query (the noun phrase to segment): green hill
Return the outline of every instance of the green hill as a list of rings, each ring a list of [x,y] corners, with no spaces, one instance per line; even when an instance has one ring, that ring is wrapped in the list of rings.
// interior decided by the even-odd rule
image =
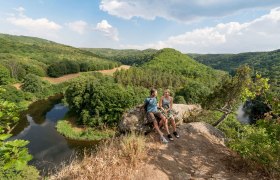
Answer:
[[[207,54],[203,55],[197,54],[190,54],[190,56],[194,58],[196,60],[208,66],[210,66],[216,69],[218,69],[230,72],[232,74],[236,68],[243,64],[247,64],[248,65],[257,72],[270,79],[270,82],[274,88],[280,89],[280,50],[274,50],[276,51],[264,52],[254,52],[235,54]]]
[[[159,51],[154,55],[153,59],[146,63],[138,67],[133,67],[126,71],[117,71],[114,75],[117,82],[127,85],[141,86],[144,87],[149,88],[153,87],[158,88],[169,88],[173,90],[178,95],[183,96],[187,102],[196,103],[201,102],[204,97],[211,93],[213,88],[219,83],[221,79],[226,73],[221,71],[215,70],[194,60],[178,51],[171,49],[166,48]],[[192,93],[192,97],[188,96]]]
[[[51,65],[56,70],[61,70],[60,74],[48,74],[55,77],[66,74],[82,71],[96,70],[113,68],[119,64],[115,62],[101,58],[91,52],[73,47],[60,44],[50,41],[38,38],[33,37],[19,36],[8,35],[4,34],[0,34],[0,65],[4,66],[10,71],[12,78],[18,79],[22,79],[26,74],[30,73],[35,74],[41,76],[46,76]]]
[[[101,57],[119,62],[123,64],[130,65],[139,65],[143,64],[148,61],[152,59],[154,54],[158,51],[154,49],[148,49],[141,51],[142,50],[129,49],[121,50],[105,48],[84,48],[84,49],[89,51],[92,52],[100,57]]]

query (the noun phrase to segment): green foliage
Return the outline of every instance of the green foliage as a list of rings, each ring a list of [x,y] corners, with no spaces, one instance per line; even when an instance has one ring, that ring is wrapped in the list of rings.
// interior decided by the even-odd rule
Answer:
[[[5,91],[1,93],[0,94],[0,99],[12,102],[19,103],[26,100],[32,100],[32,94],[17,90],[14,86],[6,85],[1,87],[5,90]]]
[[[146,89],[140,88],[124,87],[118,84],[112,82],[108,77],[106,77],[99,79],[91,79],[87,78],[83,79],[80,79],[69,86],[65,93],[65,97],[70,109],[77,113],[79,116],[79,123],[86,125],[93,126],[112,125],[117,123],[122,115],[123,112],[134,105],[142,103],[143,100],[147,93]]]
[[[152,59],[154,58],[152,57],[156,54],[157,50],[153,49],[147,49],[142,51],[140,50],[134,50],[130,49],[126,50],[119,50],[102,48],[87,48],[84,50],[87,50],[103,58],[104,58],[119,62],[123,64],[130,65],[134,65],[136,66],[141,65],[147,62]]]
[[[10,71],[11,77],[18,80],[22,80],[26,74],[34,74],[38,76],[46,76],[48,69],[51,69],[49,73],[51,76],[56,77],[63,74],[79,72],[81,67],[80,68],[80,64],[85,63],[87,64],[87,68],[83,65],[82,71],[84,71],[108,69],[112,67],[116,67],[120,65],[120,63],[98,57],[98,56],[88,51],[63,45],[46,40],[31,37],[19,36],[14,36],[10,35],[0,34],[0,65],[4,65]],[[65,70],[65,72],[60,74],[56,73],[58,71],[62,71]],[[64,62],[61,64],[56,62]],[[62,67],[56,67],[60,65]]]
[[[28,144],[28,141],[21,140],[17,140],[9,141],[8,139],[12,135],[4,133],[11,131],[11,126],[15,124],[18,120],[18,114],[19,110],[16,104],[6,101],[0,99],[0,179],[31,179],[31,178],[38,179],[39,175],[38,171],[33,168],[28,166],[27,164],[33,157],[28,153],[28,149],[24,147]],[[0,88],[0,92],[1,94],[4,90]],[[32,175],[30,178],[28,175]]]
[[[163,71],[163,72],[147,68],[137,67],[133,67],[128,70],[123,70],[117,71],[114,73],[114,77],[116,80],[116,82],[125,85],[141,86],[147,88],[152,88],[150,87],[159,88],[167,88],[171,86],[172,87],[181,87],[184,82],[186,82],[186,78],[184,76],[176,74],[171,74]]]
[[[72,126],[67,120],[61,120],[59,121],[58,122],[56,126],[57,130],[57,131],[66,137],[71,139],[80,140],[97,140],[106,139],[111,137],[114,136],[115,132],[116,131],[108,129],[104,130],[99,130],[91,128],[87,128],[77,129],[77,128]]]
[[[186,102],[183,96],[176,95],[174,99],[174,103],[179,104],[186,104]]]
[[[59,77],[66,74],[76,73],[80,72],[80,65],[76,62],[66,60],[64,61],[58,62],[50,65],[47,70],[48,75],[51,77]]]
[[[140,86],[151,89],[151,87],[160,88],[172,88],[175,92],[179,90],[178,95],[184,96],[185,100],[188,102],[197,103],[201,103],[205,98],[219,82],[221,78],[225,73],[220,71],[216,71],[210,68],[195,61],[189,57],[173,49],[162,49],[156,53],[153,57],[153,59],[144,64],[139,67],[133,67],[128,70],[123,70],[115,72],[114,77],[117,82],[126,85]]]
[[[204,55],[194,54],[190,55],[195,59],[204,64],[212,67],[216,69],[224,70],[229,72],[234,75],[234,71],[241,65],[245,65],[246,64],[253,69],[256,73],[260,73],[263,77],[266,77],[270,79],[270,82],[269,82],[272,86],[274,91],[280,92],[280,71],[279,73],[280,65],[280,50],[274,50],[276,51],[264,52],[255,52],[235,54],[210,54]]]
[[[229,146],[234,150],[238,152],[241,156],[250,160],[264,165],[269,172],[278,171],[279,173],[280,167],[280,158],[279,160],[280,146],[279,142],[280,136],[280,126],[278,123],[266,121],[259,121],[256,126],[245,126],[240,130],[239,137],[229,142]]]
[[[10,131],[12,126],[19,120],[18,117],[18,113],[19,109],[16,105],[15,103],[11,103],[11,102],[0,99],[0,128],[2,128],[7,131]],[[3,91],[6,91],[1,88],[0,89],[0,90],[1,95]],[[0,133],[2,133],[1,130]]]
[[[38,76],[32,74],[28,74],[24,79],[23,84],[21,87],[23,91],[28,92],[34,93],[37,92],[42,92],[43,90],[43,84],[41,80]]]
[[[10,74],[9,70],[5,67],[1,65],[0,66],[0,85],[4,85],[8,84],[8,83],[10,79]]]
[[[208,96],[211,92],[211,90],[206,86],[203,83],[195,81],[190,81],[185,87],[180,90],[177,94],[183,96],[186,102],[190,104],[197,104],[203,102]]]

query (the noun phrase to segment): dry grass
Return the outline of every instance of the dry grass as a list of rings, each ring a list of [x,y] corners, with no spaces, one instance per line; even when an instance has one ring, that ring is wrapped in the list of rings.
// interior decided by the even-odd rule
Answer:
[[[132,134],[130,135],[112,139],[103,144],[97,151],[95,154],[85,156],[85,158],[81,161],[74,161],[69,165],[64,168],[56,174],[50,177],[50,179],[73,179],[77,180],[106,179],[131,179],[132,173],[140,162],[147,157],[145,147],[145,137]]]
[[[113,76],[114,72],[118,70],[124,69],[125,70],[129,69],[131,66],[125,65],[120,65],[122,66],[113,69],[107,70],[103,70],[97,71],[103,74],[104,75]]]

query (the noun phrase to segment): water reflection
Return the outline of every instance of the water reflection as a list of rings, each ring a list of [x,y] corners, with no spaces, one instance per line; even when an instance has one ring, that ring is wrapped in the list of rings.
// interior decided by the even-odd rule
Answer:
[[[81,141],[69,140],[64,137],[57,132],[55,126],[58,120],[63,118],[69,109],[62,104],[57,104],[53,105],[53,103],[58,101],[47,102],[46,107],[41,103],[45,103],[47,101],[42,101],[33,104],[28,108],[36,108],[34,109],[29,109],[25,115],[25,119],[20,120],[19,127],[14,132],[14,136],[10,138],[10,140],[19,139],[27,140],[31,142],[27,146],[31,155],[33,155],[33,160],[29,163],[35,166],[44,174],[58,167],[62,162],[66,163],[74,157],[77,156],[77,153],[83,154],[85,148],[92,148],[94,149],[97,142]],[[51,103],[52,105],[51,109],[50,107]],[[37,106],[33,105],[36,104]]]

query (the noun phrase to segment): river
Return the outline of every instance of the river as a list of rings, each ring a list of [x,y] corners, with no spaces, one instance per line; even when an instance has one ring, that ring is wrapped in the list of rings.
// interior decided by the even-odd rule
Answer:
[[[58,120],[62,119],[68,111],[67,107],[60,103],[61,96],[50,97],[48,100],[41,100],[34,103],[30,105],[28,110],[22,113],[19,123],[13,131],[12,134],[14,135],[8,140],[20,139],[27,140],[31,142],[27,145],[29,152],[33,157],[29,164],[34,166],[40,171],[42,175],[46,175],[54,170],[57,170],[62,164],[66,164],[70,162],[73,158],[81,157],[84,153],[85,150],[94,150],[98,142],[88,141],[80,141],[70,140],[66,138],[58,133],[55,127]]]

